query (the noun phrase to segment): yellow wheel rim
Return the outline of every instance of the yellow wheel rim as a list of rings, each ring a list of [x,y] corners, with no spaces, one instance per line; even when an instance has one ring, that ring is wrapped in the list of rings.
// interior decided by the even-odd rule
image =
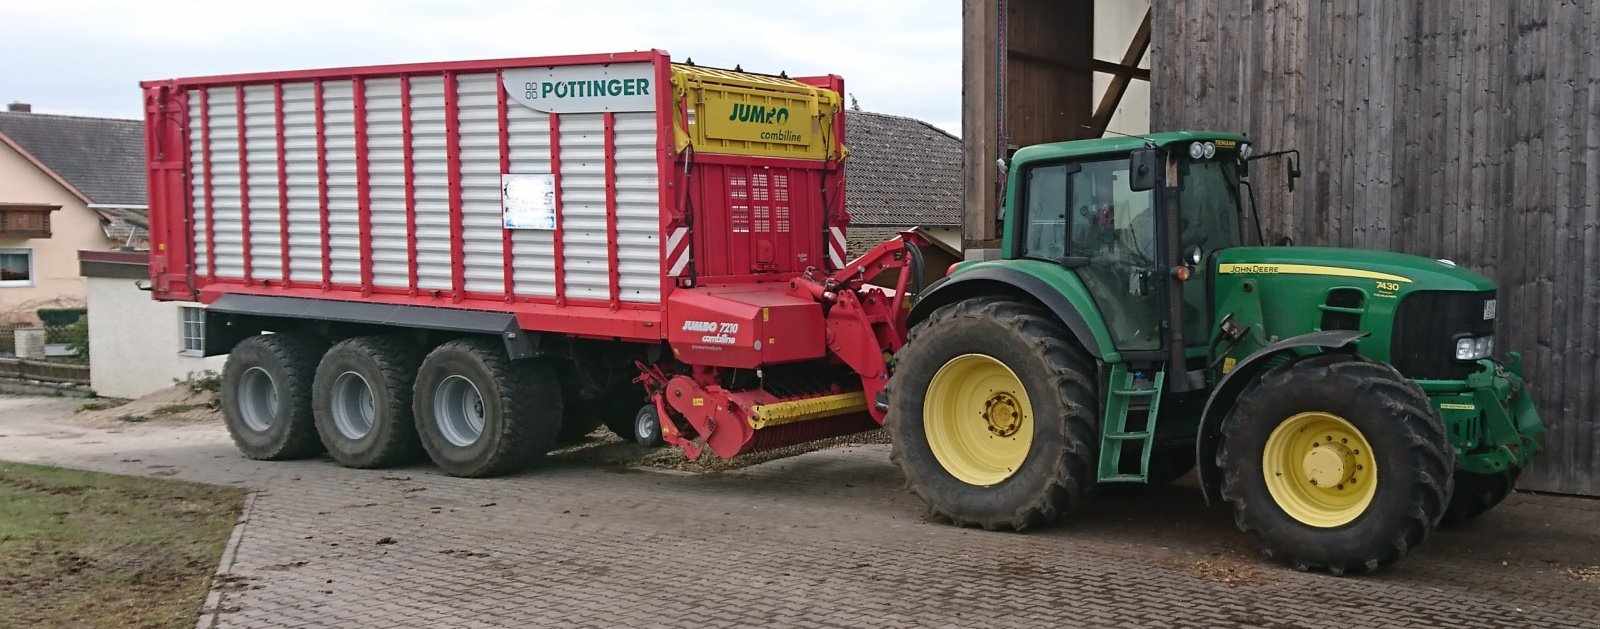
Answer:
[[[1034,430],[1034,418],[1031,403],[1020,380],[1011,369],[997,359],[982,354],[965,354],[949,361],[936,372],[925,395],[923,412],[925,433],[933,455],[945,470],[962,482],[978,486],[991,486],[1006,480],[1020,468],[1030,449]]]
[[[1324,528],[1335,527],[1349,523],[1364,513],[1376,492],[1378,471],[1370,444],[1353,424],[1336,415],[1323,412],[1306,412],[1292,416],[1277,426],[1267,439],[1262,458],[1266,486],[1277,505],[1293,518],[1307,525]]]

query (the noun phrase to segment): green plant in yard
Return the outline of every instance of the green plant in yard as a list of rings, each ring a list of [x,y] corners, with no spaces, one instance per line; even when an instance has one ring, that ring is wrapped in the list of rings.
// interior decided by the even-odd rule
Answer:
[[[88,322],[88,317],[82,317],[65,327],[62,337],[67,347],[74,351],[76,359],[86,362],[90,361],[90,352]]]

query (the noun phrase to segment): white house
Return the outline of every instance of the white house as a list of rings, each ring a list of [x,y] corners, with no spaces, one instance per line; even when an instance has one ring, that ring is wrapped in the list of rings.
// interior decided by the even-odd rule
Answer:
[[[199,303],[157,302],[142,288],[148,281],[148,251],[97,251],[79,251],[79,269],[87,283],[91,388],[100,395],[125,398],[139,397],[206,371],[220,372],[225,356],[203,358],[204,312]]]

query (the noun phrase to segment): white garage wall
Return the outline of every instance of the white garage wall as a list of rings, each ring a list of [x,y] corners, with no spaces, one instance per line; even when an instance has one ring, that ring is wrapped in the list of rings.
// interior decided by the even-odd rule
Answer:
[[[220,373],[225,357],[201,358],[181,355],[181,323],[180,306],[193,304],[154,301],[148,292],[139,290],[132,279],[89,277],[88,281],[88,307],[91,365],[91,387],[98,395],[122,398],[135,398],[172,385],[190,374],[210,370]]]

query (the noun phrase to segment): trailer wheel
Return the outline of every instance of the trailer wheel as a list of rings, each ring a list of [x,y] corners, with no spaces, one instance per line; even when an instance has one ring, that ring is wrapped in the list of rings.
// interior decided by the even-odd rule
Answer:
[[[1436,527],[1451,496],[1453,451],[1446,438],[1443,424],[1420,389],[1389,366],[1345,354],[1325,354],[1276,367],[1245,389],[1223,424],[1217,462],[1223,473],[1222,496],[1232,504],[1238,528],[1255,536],[1268,556],[1283,558],[1299,569],[1325,569],[1334,574],[1370,571],[1398,560],[1423,542]]]
[[[1070,333],[1051,317],[1034,307],[1004,299],[985,298],[962,301],[940,308],[911,332],[909,343],[895,358],[886,425],[892,437],[891,457],[904,472],[909,488],[926,502],[931,512],[961,526],[1022,530],[1047,524],[1083,505],[1095,485],[1097,399],[1091,359],[1070,341]]]
[[[232,349],[224,367],[221,389],[221,404],[226,426],[237,448],[249,458],[261,460],[284,460],[302,458],[317,454],[321,449],[314,424],[311,403],[314,374],[319,357],[326,346],[320,339],[298,334],[286,333],[254,336],[242,341]]]
[[[1479,474],[1461,471],[1455,474],[1455,487],[1441,524],[1457,524],[1483,515],[1510,496],[1520,475],[1521,469],[1517,468],[1494,474]]]
[[[421,452],[413,416],[412,401],[413,385],[422,356],[419,348],[405,340],[391,337],[373,336],[348,339],[335,344],[323,357],[317,369],[313,389],[313,407],[318,434],[329,454],[343,466],[355,468],[379,468],[414,462]]]
[[[497,339],[464,339],[444,343],[428,354],[418,371],[414,395],[414,411],[420,439],[431,460],[449,475],[465,477],[490,477],[514,472],[536,461],[553,448],[560,432],[562,401],[560,386],[549,363],[533,360],[511,361]]]
[[[655,405],[648,402],[636,410],[633,423],[632,440],[643,446],[653,448],[662,446],[665,442],[660,423],[659,411]]]

